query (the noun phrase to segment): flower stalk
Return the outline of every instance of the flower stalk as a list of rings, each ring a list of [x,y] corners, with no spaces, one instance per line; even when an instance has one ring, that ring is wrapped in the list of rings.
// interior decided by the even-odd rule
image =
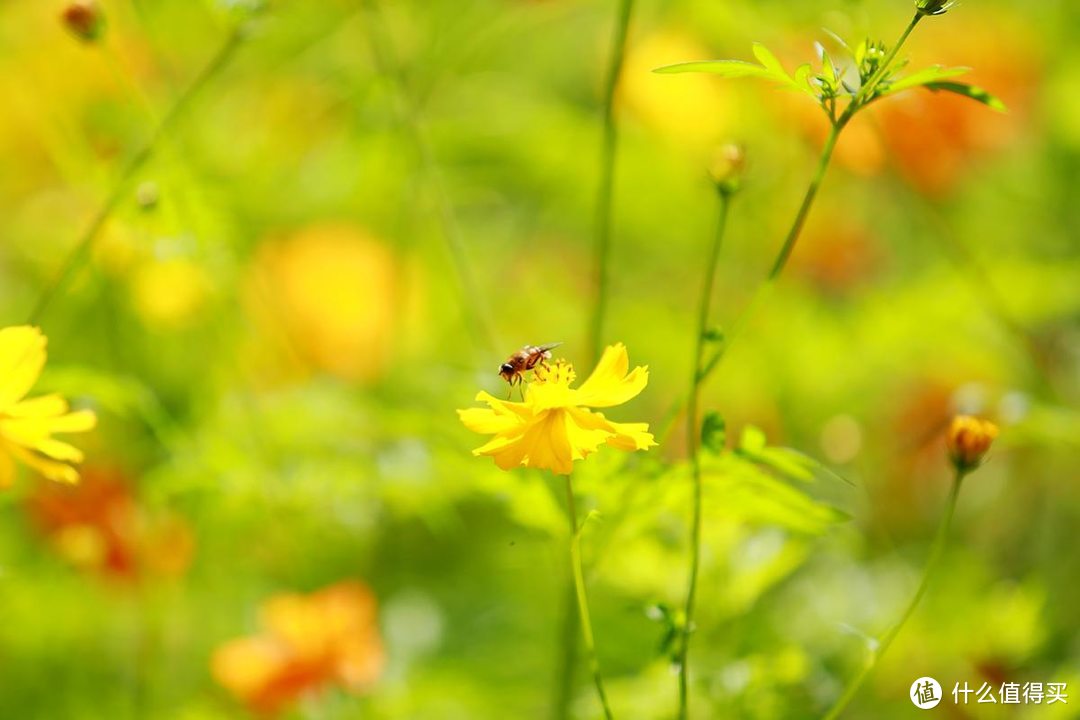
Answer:
[[[687,445],[691,468],[693,488],[691,526],[691,563],[683,615],[683,624],[677,650],[677,663],[679,682],[679,719],[685,720],[689,712],[689,670],[688,659],[690,636],[693,631],[693,616],[700,563],[703,484],[699,453],[701,436],[698,420],[701,388],[705,377],[708,325],[718,260],[726,225],[730,201],[736,185],[718,182],[719,210],[716,231],[709,251],[699,305],[696,341],[687,412]]]
[[[701,372],[706,378],[719,367],[734,339],[745,326],[764,296],[770,291],[785,269],[803,230],[831,162],[836,146],[843,131],[854,116],[872,100],[874,88],[888,75],[900,50],[924,15],[916,13],[876,71],[863,85],[838,117],[830,114],[831,127],[820,155],[816,169],[790,228],[765,280],[758,288],[748,304],[735,321],[724,345]],[[676,401],[674,407],[667,414],[658,434],[661,443],[666,439],[680,413],[680,409],[690,400],[688,396]]]
[[[846,687],[844,692],[825,716],[823,720],[834,720],[838,718],[858,692],[912,615],[922,599],[932,578],[936,571],[947,544],[962,481],[969,471],[956,467],[947,503],[918,586],[899,619],[881,639],[864,666]]]
[[[33,325],[37,324],[45,311],[57,294],[69,281],[88,256],[103,227],[125,196],[133,179],[153,156],[166,135],[171,132],[193,100],[231,61],[245,36],[245,25],[240,25],[233,30],[217,52],[187,88],[174,102],[143,146],[125,165],[107,197],[65,259],[59,271],[53,280],[42,292],[29,315],[28,324]]]
[[[981,465],[999,431],[996,425],[988,421],[969,416],[959,416],[954,418],[946,434],[946,450],[954,472],[954,478],[943,516],[936,535],[918,587],[899,619],[882,638],[862,669],[847,686],[844,692],[826,715],[824,720],[836,720],[857,693],[914,612],[921,600],[939,564],[947,543],[962,481]]]
[[[600,167],[600,179],[597,200],[594,248],[595,300],[590,331],[590,345],[593,361],[599,358],[603,345],[603,333],[609,293],[609,272],[614,192],[614,182],[618,137],[618,127],[614,109],[615,98],[625,59],[627,37],[633,9],[633,0],[619,0],[612,47],[605,81],[603,99],[603,136]]]
[[[595,644],[581,557],[580,538],[582,528],[578,523],[574,493],[571,475],[567,474],[566,479],[567,509],[571,533],[569,540],[571,568],[580,625],[591,674],[606,720],[613,720],[614,716],[610,708],[604,686]]]

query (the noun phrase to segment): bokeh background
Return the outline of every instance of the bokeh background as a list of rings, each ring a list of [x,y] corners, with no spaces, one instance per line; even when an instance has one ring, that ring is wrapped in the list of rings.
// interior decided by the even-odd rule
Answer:
[[[26,472],[0,498],[0,718],[220,718],[249,716],[253,702],[219,683],[213,661],[258,674],[259,650],[222,660],[222,647],[260,634],[267,601],[283,599],[304,638],[332,633],[320,588],[370,620],[367,643],[352,649],[367,674],[356,693],[318,672],[280,687],[279,716],[314,718],[594,718],[599,711],[582,664],[572,674],[566,713],[559,710],[567,541],[560,480],[533,472],[504,473],[469,451],[481,443],[455,417],[480,389],[504,392],[495,367],[521,344],[562,340],[561,354],[586,370],[603,70],[614,20],[614,3],[589,0],[425,0],[273,2],[253,16],[243,3],[179,0],[101,0],[108,27],[98,42],[80,43],[60,23],[61,1],[0,3],[0,325],[23,324],[134,154],[241,22],[244,36],[123,191],[90,252],[36,320],[49,337],[50,365],[37,390],[59,390],[100,414],[100,429],[78,441],[88,454],[82,486],[62,488]],[[692,659],[694,707],[700,717],[808,718],[821,716],[913,591],[949,486],[941,433],[953,412],[981,413],[1003,427],[987,465],[965,483],[946,565],[924,603],[845,717],[909,717],[908,685],[924,674],[952,683],[1069,682],[1070,705],[938,707],[951,718],[1067,718],[1080,706],[1080,565],[1075,529],[1080,523],[1080,213],[1080,4],[979,0],[922,23],[906,48],[915,64],[960,64],[1011,108],[1003,115],[964,99],[917,92],[882,102],[847,131],[789,271],[737,340],[706,391],[705,405],[726,417],[732,443],[749,424],[832,468],[806,486],[779,478],[759,493],[714,477],[707,490],[704,562]],[[725,326],[738,316],[767,271],[812,171],[827,123],[808,99],[754,82],[649,73],[663,63],[748,55],[752,41],[763,41],[791,67],[811,58],[825,31],[892,42],[912,14],[908,1],[639,0],[616,108],[621,131],[606,342],[623,341],[652,375],[646,393],[610,415],[662,427],[689,382],[696,296],[717,206],[705,169],[718,143],[741,142],[749,159],[721,258],[715,316]],[[680,604],[687,570],[688,492],[680,420],[648,456],[591,458],[577,478],[584,508],[600,512],[583,533],[601,662],[619,718],[672,718],[677,693],[658,608]]]

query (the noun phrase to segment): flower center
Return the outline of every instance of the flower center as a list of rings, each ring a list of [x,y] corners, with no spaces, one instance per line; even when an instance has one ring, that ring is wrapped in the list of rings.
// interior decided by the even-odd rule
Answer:
[[[572,382],[576,379],[576,374],[572,365],[563,360],[559,360],[551,365],[537,365],[534,369],[534,383],[541,385],[561,385],[568,388]]]

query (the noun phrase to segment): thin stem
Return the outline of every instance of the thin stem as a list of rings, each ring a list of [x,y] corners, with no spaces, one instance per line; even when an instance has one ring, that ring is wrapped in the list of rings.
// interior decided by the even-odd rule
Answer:
[[[690,636],[693,631],[693,621],[697,582],[700,567],[702,504],[702,477],[699,453],[700,437],[698,422],[701,386],[705,364],[706,335],[715,281],[716,269],[727,219],[730,197],[726,191],[719,191],[720,205],[716,230],[708,257],[699,305],[694,358],[690,386],[687,416],[687,449],[691,464],[693,488],[691,530],[691,562],[683,616],[683,625],[678,648],[679,702],[679,719],[685,720],[689,712],[688,687],[689,678],[688,659]]]
[[[625,58],[626,43],[633,6],[633,0],[619,0],[616,22],[603,95],[603,137],[600,168],[600,180],[597,199],[594,250],[595,302],[589,338],[593,361],[599,358],[603,344],[603,333],[609,293],[609,270],[613,207],[615,169],[618,137],[618,128],[614,110],[615,97]]]
[[[571,476],[566,474],[567,506],[571,532],[570,539],[570,559],[583,638],[589,661],[590,669],[606,720],[613,720],[614,717],[609,705],[604,687],[596,650],[581,559],[580,540],[580,529],[578,525],[575,500]]]
[[[845,113],[849,117],[859,110],[868,99],[879,82],[886,77],[891,65],[901,49],[923,16],[920,12],[916,12],[914,16],[900,36],[876,71],[858,91],[855,98]]]
[[[765,281],[754,294],[750,302],[737,319],[731,332],[727,334],[724,345],[703,374],[707,377],[719,367],[734,339],[746,325],[754,310],[761,302],[763,295],[770,290],[784,270],[800,236],[821,184],[824,178],[840,134],[857,112],[864,107],[868,96],[876,86],[886,75],[890,66],[922,17],[918,12],[907,26],[873,76],[863,85],[844,111],[833,123],[821,154],[815,174],[808,188],[792,225]],[[658,431],[658,437],[661,443],[666,439],[688,398],[677,399]]]
[[[369,21],[366,25],[377,70],[391,79],[397,105],[396,110],[416,154],[422,174],[428,178],[445,244],[458,282],[459,291],[472,322],[471,328],[479,341],[492,352],[497,352],[499,347],[490,317],[466,251],[465,242],[433,149],[422,124],[416,100],[411,90],[389,33],[386,29],[377,0],[361,0]]]
[[[131,181],[152,157],[161,141],[175,126],[187,108],[200,91],[228,65],[245,36],[243,26],[238,26],[231,33],[218,51],[182,94],[174,102],[145,144],[125,165],[108,196],[83,233],[65,259],[58,274],[40,295],[28,318],[28,324],[37,324],[51,302],[85,260],[104,225],[123,199]]]
[[[766,282],[771,283],[777,279],[785,267],[800,236],[806,220],[827,170],[839,136],[848,121],[842,118],[839,122],[832,126],[821,154],[816,171],[806,192],[795,219],[775,260]]]
[[[882,638],[880,642],[862,669],[847,686],[844,692],[826,715],[824,720],[835,720],[857,694],[864,682],[869,677],[913,613],[923,597],[947,544],[961,485],[965,474],[958,470],[955,475],[943,517],[940,523],[918,587],[899,619]]]
[[[594,234],[594,303],[587,342],[594,364],[599,358],[604,344],[604,326],[609,296],[609,272],[614,194],[614,185],[618,138],[618,127],[614,108],[616,94],[625,59],[627,39],[634,5],[633,0],[618,0],[614,30],[602,98],[602,141]],[[574,610],[574,592],[568,586],[562,611],[561,646],[558,653],[559,666],[556,673],[555,700],[552,716],[557,720],[565,720],[569,714],[569,704],[573,689],[574,669],[577,659],[577,615]]]
[[[724,343],[707,365],[699,369],[700,383],[704,382],[720,366],[735,338],[739,336],[764,298],[769,293],[784,269],[799,238],[827,170],[839,136],[848,121],[842,117],[839,122],[832,126],[818,162],[816,171],[807,190],[791,227],[766,279],[757,289],[748,304],[736,319],[730,332],[725,333]],[[659,427],[658,438],[661,445],[667,439],[683,407],[690,402],[692,392],[678,399],[666,414]]]
[[[556,663],[555,686],[553,690],[554,700],[552,707],[552,720],[567,720],[573,693],[575,673],[574,671],[577,664],[579,623],[578,619],[576,586],[572,573],[565,580],[565,586],[563,594]]]

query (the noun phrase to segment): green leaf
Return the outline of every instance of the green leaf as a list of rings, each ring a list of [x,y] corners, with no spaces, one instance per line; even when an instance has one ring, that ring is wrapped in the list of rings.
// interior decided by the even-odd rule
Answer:
[[[726,422],[718,412],[710,411],[705,415],[702,426],[701,437],[702,446],[713,453],[720,453],[724,450],[726,443]]]
[[[664,74],[693,73],[708,73],[728,78],[754,77],[774,81],[782,85],[809,94],[817,100],[817,93],[806,83],[800,82],[790,76],[773,53],[760,43],[754,43],[752,52],[761,65],[739,60],[718,60],[680,63],[657,68],[653,72]]]
[[[831,526],[849,519],[847,515],[838,509],[814,499],[800,489],[767,474],[748,459],[729,456],[729,462],[724,466],[706,470],[709,490],[708,501],[710,513],[718,517],[725,517],[756,525],[773,525],[783,527],[791,531],[811,535],[823,534]]]
[[[739,443],[738,450],[748,453],[754,453],[758,452],[766,447],[766,434],[760,429],[751,425],[747,425],[743,430]]]
[[[933,66],[913,73],[905,77],[889,81],[878,94],[879,96],[891,95],[911,88],[928,85],[946,79],[959,76],[968,73],[971,69],[962,67],[948,68],[941,66]]]
[[[822,61],[822,75],[828,87],[835,90],[838,85],[838,79],[835,68],[827,51],[823,47],[820,50]]]
[[[740,60],[715,60],[680,63],[656,68],[653,72],[663,74],[698,73],[708,73],[728,78],[755,77],[767,79],[774,79],[774,74],[760,65]]]
[[[779,79],[789,81],[791,80],[783,66],[773,53],[760,43],[754,43],[752,47],[753,53],[756,59],[760,62],[762,66],[768,70]]]
[[[928,82],[923,86],[932,91],[943,91],[961,95],[982,103],[999,112],[1007,112],[1007,107],[1003,101],[982,88],[965,83],[953,82],[939,82]]]

